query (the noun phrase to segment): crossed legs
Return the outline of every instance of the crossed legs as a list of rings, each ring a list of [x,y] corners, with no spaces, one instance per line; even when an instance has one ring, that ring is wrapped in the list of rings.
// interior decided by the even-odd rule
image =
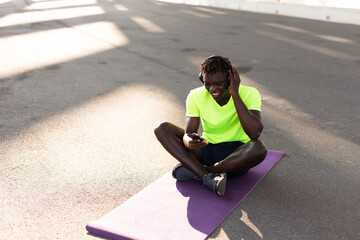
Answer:
[[[183,137],[185,130],[173,124],[167,122],[163,122],[154,130],[156,137],[163,146],[172,156],[199,176],[202,177],[210,172],[225,172],[237,175],[241,174],[260,163],[266,158],[267,150],[263,143],[259,140],[252,140],[236,149],[233,153],[221,161],[213,165],[206,168],[201,165],[201,149],[191,150],[187,149],[183,143]]]

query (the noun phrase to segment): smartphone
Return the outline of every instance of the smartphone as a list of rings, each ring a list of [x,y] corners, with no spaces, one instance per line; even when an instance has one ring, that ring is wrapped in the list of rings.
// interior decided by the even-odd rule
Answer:
[[[196,134],[190,134],[189,136],[193,139],[195,140],[198,139],[202,141],[203,141],[205,140],[198,135]]]

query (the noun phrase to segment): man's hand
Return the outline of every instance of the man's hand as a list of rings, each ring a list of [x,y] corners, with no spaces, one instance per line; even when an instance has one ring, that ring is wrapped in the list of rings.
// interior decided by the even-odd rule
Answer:
[[[229,91],[230,89],[230,94],[234,97],[239,95],[239,92],[238,92],[241,81],[240,76],[236,69],[235,68],[233,64],[231,72],[229,69],[230,82],[230,86]]]
[[[187,149],[194,150],[199,149],[209,144],[208,143],[208,142],[204,140],[200,139],[200,137],[195,133],[185,133],[183,137],[183,142]]]

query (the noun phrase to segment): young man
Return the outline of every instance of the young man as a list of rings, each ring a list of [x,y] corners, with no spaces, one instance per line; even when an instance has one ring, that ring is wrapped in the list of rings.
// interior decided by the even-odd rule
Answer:
[[[267,150],[263,143],[258,139],[263,129],[261,121],[261,100],[259,92],[255,88],[240,85],[241,81],[239,74],[227,58],[219,56],[210,56],[201,65],[200,79],[204,85],[191,91],[186,99],[186,111],[187,121],[185,130],[168,122],[161,123],[155,130],[156,137],[167,151],[181,163],[173,168],[173,176],[180,181],[197,180],[202,181],[205,186],[220,196],[225,195],[226,181],[227,177],[235,177],[245,174],[251,168],[263,161],[266,156]],[[200,123],[202,124],[203,132],[201,138],[198,134]]]

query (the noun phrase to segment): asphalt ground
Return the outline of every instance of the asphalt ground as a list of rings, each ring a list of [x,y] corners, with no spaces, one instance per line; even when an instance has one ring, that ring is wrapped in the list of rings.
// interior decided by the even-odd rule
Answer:
[[[185,100],[189,90],[201,85],[197,78],[201,61],[209,55],[217,54],[229,57],[240,73],[243,84],[257,87],[263,98],[263,122],[265,127],[261,138],[269,148],[286,152],[284,157],[211,235],[210,239],[359,239],[360,127],[360,27],[356,26],[231,10],[209,8],[141,0],[107,1],[86,0],[48,1],[2,0],[0,6],[0,239],[99,239],[88,234],[84,228],[87,223],[104,215],[171,169],[177,163],[156,141],[153,130],[160,121],[169,121],[181,126],[185,124]]]

